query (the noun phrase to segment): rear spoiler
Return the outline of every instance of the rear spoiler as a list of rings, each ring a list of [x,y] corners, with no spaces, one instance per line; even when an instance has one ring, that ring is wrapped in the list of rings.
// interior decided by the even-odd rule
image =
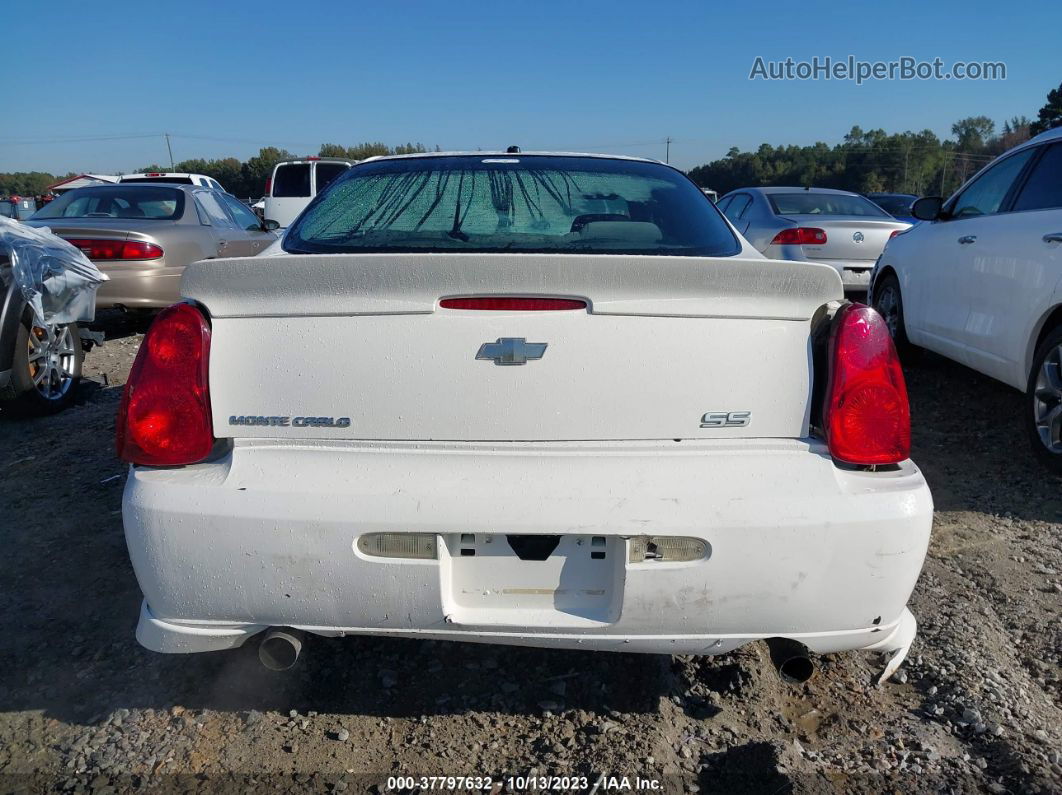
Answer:
[[[182,295],[203,305],[213,317],[324,316],[434,313],[440,298],[483,295],[568,297],[586,300],[592,314],[808,320],[827,302],[843,298],[842,284],[835,268],[815,263],[732,257],[709,258],[642,255],[467,254],[434,252],[422,254],[322,254],[203,260],[187,267],[181,285]]]

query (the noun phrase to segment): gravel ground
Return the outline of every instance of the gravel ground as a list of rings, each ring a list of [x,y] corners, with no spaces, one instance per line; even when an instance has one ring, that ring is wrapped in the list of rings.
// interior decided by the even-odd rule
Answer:
[[[124,469],[113,456],[113,419],[124,379],[141,338],[120,316],[103,316],[109,342],[88,354],[78,407],[48,420],[14,421],[0,413],[0,513],[4,544],[0,567],[5,597],[0,608],[0,791],[217,791],[263,789],[385,792],[388,776],[547,774],[583,777],[603,791],[649,779],[668,791],[734,792],[915,791],[1062,792],[1062,486],[1034,464],[1019,424],[1020,394],[931,354],[907,368],[914,427],[914,455],[933,488],[937,509],[930,554],[912,602],[921,630],[910,657],[893,682],[879,688],[871,684],[882,662],[873,655],[847,654],[819,658],[817,675],[802,686],[781,683],[760,643],[718,658],[602,654],[381,639],[311,639],[295,670],[277,675],[260,668],[254,648],[190,657],[156,655],[140,648],[132,637],[141,597],[128,562],[119,512]]]

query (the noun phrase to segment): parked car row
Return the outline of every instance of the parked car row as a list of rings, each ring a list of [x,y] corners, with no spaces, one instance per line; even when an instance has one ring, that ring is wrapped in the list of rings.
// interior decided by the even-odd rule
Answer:
[[[132,561],[145,595],[136,637],[148,648],[169,653],[233,648],[260,634],[263,663],[282,669],[299,657],[298,626],[326,635],[381,634],[581,648],[720,653],[762,637],[817,651],[872,649],[891,654],[885,677],[903,660],[916,631],[907,603],[925,555],[933,512],[929,489],[910,456],[909,409],[897,349],[932,348],[1028,391],[1030,438],[1050,470],[1062,473],[1062,130],[1030,142],[993,163],[949,200],[922,198],[911,207],[916,226],[895,218],[866,196],[842,191],[780,187],[733,190],[715,205],[680,172],[661,163],[620,157],[481,152],[372,158],[359,164],[306,158],[278,164],[265,196],[265,224],[245,205],[211,186],[164,183],[124,184],[73,190],[32,219],[71,240],[113,277],[99,291],[101,306],[160,306],[172,300],[181,267],[184,302],[163,310],[140,349],[118,415],[118,451],[131,465],[124,516]],[[715,602],[742,606],[703,618],[702,605],[672,595],[701,592],[710,579]],[[203,531],[232,543],[205,548],[186,532],[190,504]],[[867,288],[878,311],[843,301],[845,289]],[[357,340],[355,345],[306,346],[306,339]],[[243,553],[250,549],[274,562],[265,569]],[[221,576],[235,591],[202,589]],[[776,566],[750,551],[770,546]]]
[[[752,249],[770,259],[825,263],[836,270],[846,291],[864,291],[874,285],[868,299],[880,311],[901,350],[911,355],[919,347],[929,348],[1025,391],[1031,404],[1025,420],[1036,454],[1057,471],[1062,465],[1062,349],[1055,339],[1062,321],[1062,208],[1062,143],[1056,130],[1015,148],[974,177],[948,201],[927,198],[914,203],[909,194],[860,194],[817,188],[762,187],[737,189],[723,196],[716,206]],[[262,201],[263,222],[250,207],[221,190],[217,182],[202,175],[163,172],[123,177],[118,184],[71,190],[37,212],[26,224],[48,226],[80,248],[112,278],[98,290],[98,306],[156,310],[177,301],[183,268],[196,260],[283,253],[274,230],[290,225],[319,193],[354,164],[346,159],[306,157],[282,161],[275,166]],[[588,226],[594,230],[607,220],[617,232],[635,227],[614,225],[639,220],[640,205],[628,202],[618,207],[603,199]],[[585,234],[582,221],[571,232]]]

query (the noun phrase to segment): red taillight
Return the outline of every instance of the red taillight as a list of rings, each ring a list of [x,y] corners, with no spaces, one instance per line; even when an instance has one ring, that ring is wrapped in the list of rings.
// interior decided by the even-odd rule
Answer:
[[[894,464],[910,457],[910,412],[904,377],[896,350],[884,320],[874,309],[860,304],[843,306],[834,319],[829,344],[829,376],[823,412],[823,424],[830,453],[836,461],[859,466]]]
[[[827,236],[825,230],[818,228],[801,227],[782,229],[772,240],[772,244],[787,245],[821,245],[827,243]]]
[[[557,311],[586,309],[587,305],[586,301],[579,299],[543,298],[521,297],[462,297],[460,298],[448,298],[440,300],[440,307],[450,309],[501,311]]]
[[[905,230],[898,229],[891,232],[889,238],[890,240],[900,234]]]
[[[271,196],[271,190],[272,180],[269,176],[265,184],[264,196]]]
[[[136,464],[152,466],[175,466],[195,463],[207,457],[214,445],[207,376],[211,331],[201,311],[187,304],[177,304],[162,311],[155,320],[145,337],[131,369],[118,412],[116,441],[117,455],[123,460]]]
[[[67,241],[77,248],[81,249],[90,260],[143,260],[157,259],[163,256],[163,249],[157,245],[138,241],[131,241],[96,239],[71,239]]]
[[[121,259],[132,260],[144,260],[157,259],[163,257],[163,249],[158,245],[136,241],[126,241],[123,247]]]

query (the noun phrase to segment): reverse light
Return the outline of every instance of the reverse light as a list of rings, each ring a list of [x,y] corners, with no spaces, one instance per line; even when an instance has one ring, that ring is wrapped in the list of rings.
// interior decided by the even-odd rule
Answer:
[[[810,227],[796,227],[781,230],[772,240],[772,244],[785,245],[821,245],[827,243],[827,234],[823,229]]]
[[[440,307],[450,309],[497,311],[551,311],[586,310],[587,302],[580,299],[544,298],[526,297],[474,296],[470,297],[447,298],[440,300]]]
[[[177,466],[199,462],[209,455],[214,445],[207,376],[211,332],[204,315],[190,304],[177,304],[162,311],[150,327],[137,354],[124,390],[117,417],[116,447],[119,458],[134,464],[152,466]]]
[[[823,412],[823,425],[829,450],[834,459],[848,465],[865,466],[897,464],[910,456],[910,411],[904,377],[897,352],[884,320],[873,308],[860,304],[848,304],[840,309],[834,319],[829,342],[829,373]]]
[[[138,241],[127,241],[119,240],[67,238],[67,242],[78,248],[91,260],[148,260],[161,258],[164,253],[163,249],[155,244]]]
[[[360,536],[357,541],[357,549],[367,556],[412,559],[436,559],[436,538],[435,534],[413,533],[372,533]]]

